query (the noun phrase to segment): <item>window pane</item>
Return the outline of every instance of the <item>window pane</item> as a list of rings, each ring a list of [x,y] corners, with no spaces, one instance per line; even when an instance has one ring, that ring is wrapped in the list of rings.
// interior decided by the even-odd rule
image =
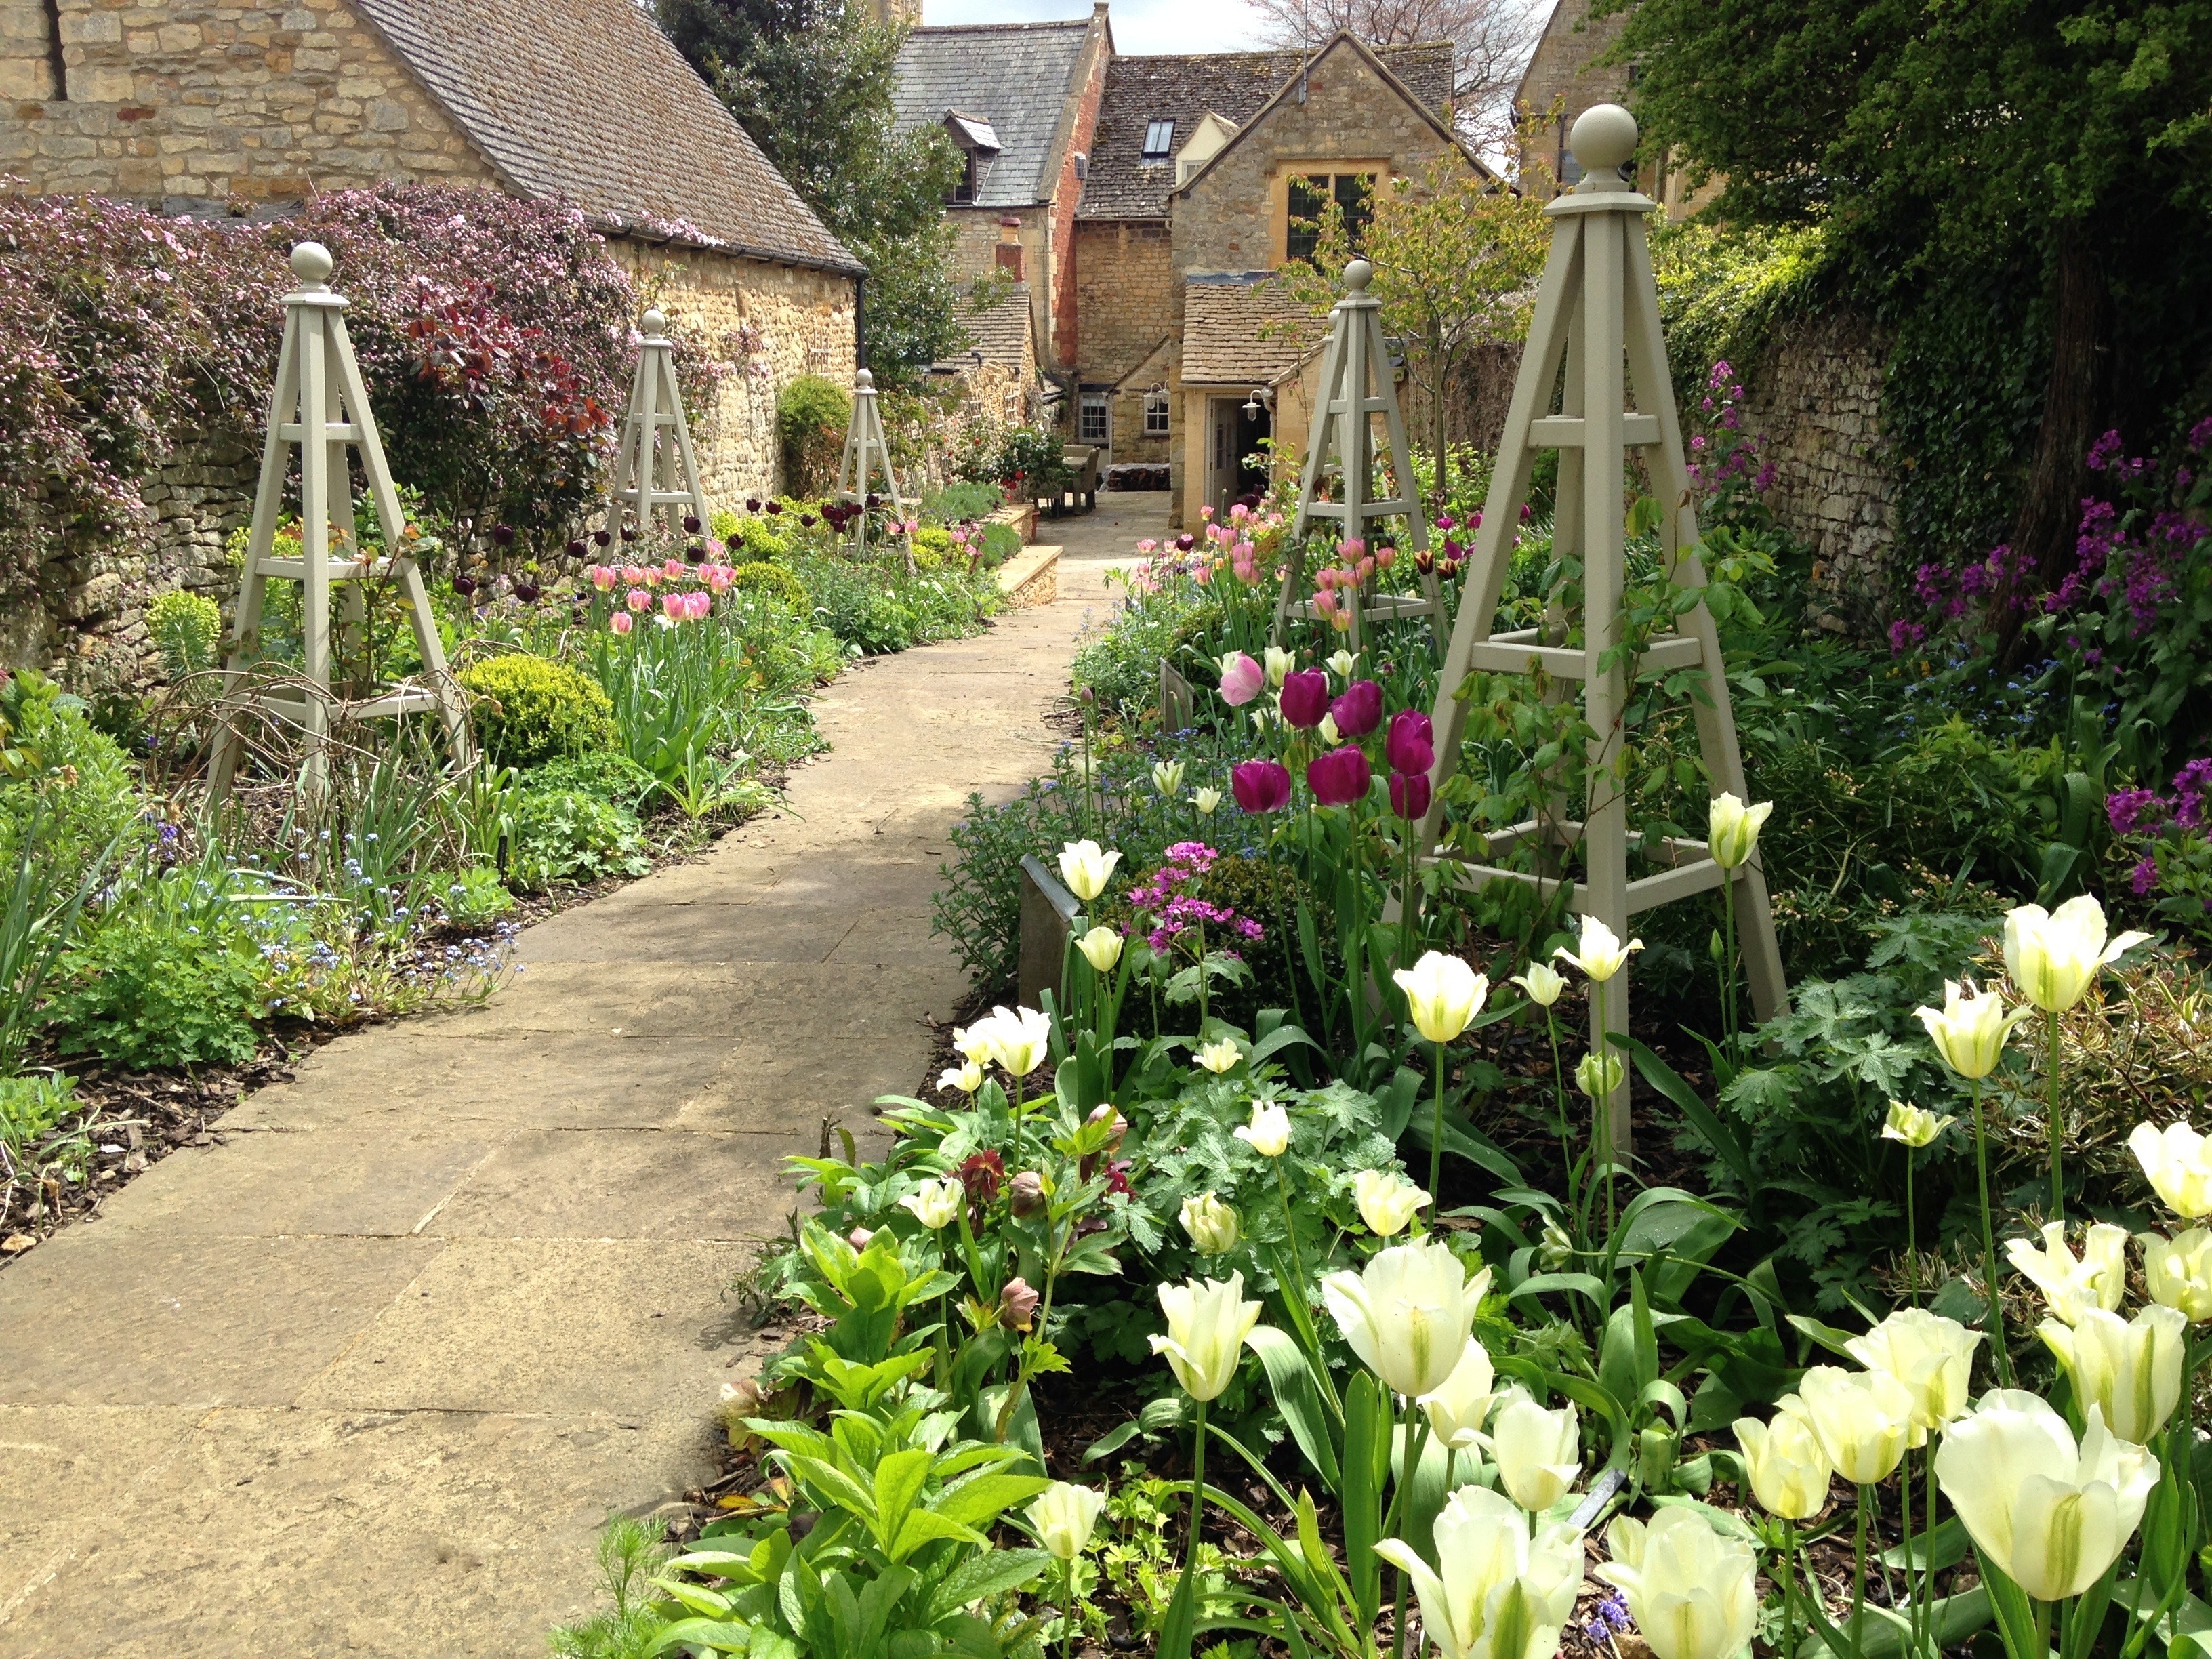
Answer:
[[[1145,428],[1147,435],[1166,435],[1170,429],[1170,407],[1168,395],[1163,392],[1146,393],[1145,403]]]
[[[1108,441],[1108,402],[1103,395],[1085,393],[1081,405],[1079,434],[1079,441],[1085,443],[1103,444]]]
[[[1166,156],[1172,150],[1175,123],[1172,119],[1148,121],[1142,154],[1145,158],[1154,159]]]
[[[1285,254],[1291,259],[1311,259],[1317,250],[1321,222],[1330,199],[1331,176],[1326,174],[1294,175],[1288,180],[1288,190]]]
[[[1372,219],[1373,174],[1337,174],[1334,179],[1334,198],[1342,215],[1350,245],[1355,252],[1362,249],[1365,231]]]

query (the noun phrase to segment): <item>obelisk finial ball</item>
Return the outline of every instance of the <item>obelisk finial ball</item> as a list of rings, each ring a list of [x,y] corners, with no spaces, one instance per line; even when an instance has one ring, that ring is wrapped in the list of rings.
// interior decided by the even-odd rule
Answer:
[[[296,245],[289,256],[289,264],[295,275],[305,283],[319,283],[325,282],[333,270],[334,261],[328,250],[318,242],[308,240]]]
[[[1573,124],[1568,139],[1572,154],[1586,170],[1594,172],[1617,168],[1633,157],[1638,136],[1636,120],[1625,108],[1614,104],[1599,104],[1584,112]]]
[[[1364,259],[1354,259],[1347,264],[1345,272],[1345,280],[1348,287],[1354,291],[1364,291],[1370,283],[1373,272],[1371,264]]]
[[[648,336],[659,336],[664,333],[667,325],[667,319],[663,312],[656,307],[648,310],[641,318],[642,331]]]
[[[855,376],[856,386],[861,389],[872,389],[873,385],[872,373],[865,368],[858,370]]]

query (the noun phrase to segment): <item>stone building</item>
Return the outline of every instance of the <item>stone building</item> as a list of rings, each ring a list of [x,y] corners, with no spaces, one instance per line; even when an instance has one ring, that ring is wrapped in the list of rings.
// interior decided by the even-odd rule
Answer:
[[[957,230],[960,271],[969,278],[1004,275],[1024,285],[1030,301],[1035,363],[1044,374],[1064,379],[1078,361],[1079,319],[1073,244],[1099,106],[1113,47],[1106,0],[1097,0],[1089,17],[1055,22],[914,28],[897,59],[896,118],[901,132],[940,126],[964,157],[965,171],[947,207]]]
[[[1589,0],[1556,0],[1515,94],[1515,106],[1534,123],[1524,159],[1528,173],[1522,185],[1551,196],[1572,187],[1583,175],[1568,145],[1567,136],[1575,118],[1594,105],[1607,102],[1632,104],[1633,65],[1607,61],[1626,23],[1625,12],[1596,18],[1589,15]],[[1717,191],[1715,184],[1692,191],[1683,168],[1663,157],[1640,166],[1638,186],[1662,204],[1670,218],[1680,218],[1700,210]]]
[[[773,410],[781,386],[804,371],[848,380],[854,368],[859,267],[632,0],[0,0],[0,171],[40,192],[94,193],[198,216],[274,215],[319,191],[392,180],[470,184],[576,204],[609,240],[611,252],[640,278],[659,283],[664,307],[721,348],[731,366],[702,434],[708,492],[724,500],[769,488],[778,460]]]

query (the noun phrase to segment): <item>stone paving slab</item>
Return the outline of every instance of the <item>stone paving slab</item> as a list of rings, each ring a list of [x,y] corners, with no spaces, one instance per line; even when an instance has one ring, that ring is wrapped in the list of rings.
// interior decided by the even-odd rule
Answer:
[[[817,712],[834,753],[794,775],[787,812],[755,822],[706,854],[526,932],[520,974],[484,1006],[342,1036],[222,1120],[219,1145],[178,1152],[0,1274],[0,1659],[98,1652],[422,1659],[542,1653],[545,1630],[598,1605],[592,1538],[610,1512],[648,1513],[714,1469],[712,1411],[721,1385],[758,1362],[734,1283],[800,1203],[785,1161],[820,1149],[825,1121],[845,1126],[870,1156],[887,1144],[868,1103],[910,1090],[965,983],[945,942],[929,938],[930,898],[970,789],[1003,799],[1048,763],[1061,739],[1046,723],[1102,567],[1162,527],[1158,495],[1060,524],[1060,602],[1007,617],[988,635],[859,666],[824,695]]]

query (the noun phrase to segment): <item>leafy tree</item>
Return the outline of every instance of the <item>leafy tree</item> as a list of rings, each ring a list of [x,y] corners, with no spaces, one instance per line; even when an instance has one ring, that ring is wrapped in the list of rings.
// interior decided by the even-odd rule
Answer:
[[[953,355],[970,343],[952,265],[953,233],[943,209],[963,167],[961,156],[943,131],[929,127],[901,136],[894,129],[895,63],[903,33],[836,0],[657,0],[663,29],[715,89],[769,158],[868,270],[863,304],[864,356],[881,386],[901,386],[929,362]]]
[[[1549,228],[1540,199],[1521,195],[1471,166],[1455,150],[1435,158],[1419,178],[1399,177],[1376,196],[1355,252],[1375,267],[1370,290],[1381,302],[1385,331],[1417,343],[1408,369],[1430,396],[1437,493],[1449,494],[1447,418],[1455,374],[1469,352],[1481,343],[1519,338],[1526,329],[1534,285],[1548,251]],[[1313,263],[1288,262],[1279,278],[1293,295],[1322,311],[1340,292],[1339,274],[1355,251],[1340,210],[1332,201],[1319,224],[1319,246]]]
[[[1855,289],[1899,317],[1937,303],[1960,281],[2016,266],[2027,289],[2006,323],[2048,338],[2041,418],[2010,534],[2021,578],[2050,586],[2069,561],[2089,440],[2105,425],[2168,422],[2203,394],[2212,311],[2203,304],[2203,274],[2212,239],[2212,0],[1599,0],[1598,11],[1628,13],[1618,52],[1637,64],[1636,104],[1650,143],[1678,149],[1702,172],[1727,176],[1718,210],[1731,220],[1766,224],[1822,222]]]

